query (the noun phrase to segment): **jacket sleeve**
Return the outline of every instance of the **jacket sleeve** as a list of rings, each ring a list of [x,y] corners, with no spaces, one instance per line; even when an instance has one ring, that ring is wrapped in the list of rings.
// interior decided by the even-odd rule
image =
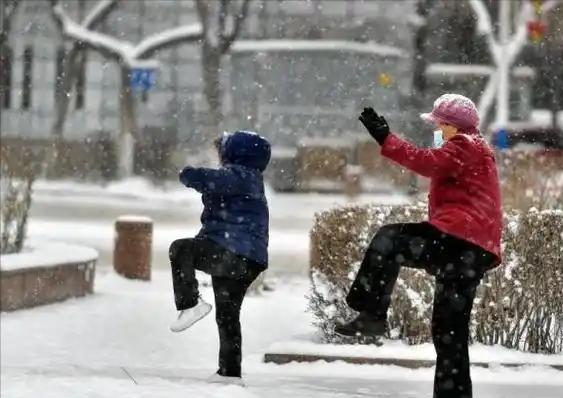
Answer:
[[[227,168],[218,169],[200,168],[189,167],[186,167],[180,172],[179,177],[180,182],[189,188],[192,188],[201,193],[212,193],[228,195],[238,194],[242,193],[243,185],[241,179],[231,170]]]
[[[394,134],[390,134],[385,141],[382,147],[382,155],[410,170],[422,176],[431,178],[440,175],[455,175],[460,173],[470,158],[468,151],[468,142],[469,138],[459,134],[450,139],[441,148],[420,148]]]

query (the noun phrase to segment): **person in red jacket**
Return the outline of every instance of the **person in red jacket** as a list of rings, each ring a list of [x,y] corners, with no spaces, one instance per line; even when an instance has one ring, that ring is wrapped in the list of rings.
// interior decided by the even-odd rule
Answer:
[[[431,179],[429,198],[429,218],[428,222],[384,225],[372,239],[347,297],[347,304],[359,314],[353,321],[336,325],[335,333],[345,336],[380,336],[386,333],[386,318],[392,292],[401,266],[423,269],[435,277],[436,282],[432,320],[432,336],[437,355],[434,385],[434,398],[472,398],[468,344],[470,315],[477,287],[486,271],[499,264],[501,260],[500,247],[502,224],[501,200],[498,175],[493,153],[478,129],[479,120],[476,107],[470,99],[456,94],[445,94],[436,100],[431,113],[421,115],[422,118],[435,124],[441,132],[444,144],[430,148],[420,148],[390,132],[388,123],[371,108],[365,108],[359,118],[373,138],[382,146],[382,155],[418,174]]]

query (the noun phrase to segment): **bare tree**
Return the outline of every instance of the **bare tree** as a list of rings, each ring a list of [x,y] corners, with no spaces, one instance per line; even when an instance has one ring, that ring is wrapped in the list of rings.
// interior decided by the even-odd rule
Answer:
[[[204,87],[204,92],[209,109],[211,126],[217,131],[223,119],[222,106],[223,91],[221,85],[221,64],[222,58],[230,49],[233,43],[238,37],[242,29],[243,24],[248,14],[249,0],[221,0],[217,2],[212,2],[205,0],[196,0],[197,9],[203,30],[202,53],[202,68]]]
[[[58,0],[52,0],[52,15],[59,26],[65,39],[78,43],[85,48],[98,52],[108,59],[115,61],[120,67],[121,86],[120,91],[120,131],[118,143],[118,176],[123,177],[130,176],[133,171],[133,158],[134,138],[137,133],[134,96],[129,79],[132,69],[142,67],[156,67],[158,63],[155,59],[151,59],[158,51],[175,46],[181,43],[198,41],[202,39],[203,31],[201,24],[192,24],[171,28],[144,38],[137,44],[89,29],[81,24],[76,23],[68,16]],[[100,0],[96,6],[102,8],[102,4],[113,0]]]
[[[56,141],[62,137],[64,133],[64,125],[73,88],[76,82],[81,62],[81,58],[84,54],[87,48],[84,42],[74,40],[68,52],[65,56],[64,71],[62,76],[61,89],[56,92],[56,116],[52,128],[52,135]],[[79,25],[86,29],[93,29],[99,26],[114,9],[117,5],[117,0],[105,0],[100,2],[94,7],[93,7]],[[58,0],[50,0],[52,7],[57,5]],[[59,146],[55,145],[55,152]],[[81,0],[83,6],[85,2]]]
[[[54,168],[61,150],[61,146],[64,133],[64,127],[73,89],[76,83],[87,48],[86,44],[81,41],[73,41],[68,53],[65,54],[64,69],[62,76],[62,81],[58,82],[60,89],[56,91],[56,97],[55,106],[56,110],[55,117],[52,127],[51,136],[53,140],[52,150],[46,159],[47,161],[48,174]],[[93,29],[99,26],[116,7],[119,1],[115,0],[104,0],[96,4],[84,18],[80,24],[85,29]],[[58,2],[57,0],[50,0],[52,7],[56,6]],[[81,0],[81,5],[85,4],[85,0]]]
[[[490,13],[483,0],[469,0],[470,5],[477,19],[477,31],[486,38],[489,50],[492,56],[496,70],[491,76],[481,97],[478,106],[481,116],[481,120],[486,120],[486,116],[496,97],[497,107],[496,123],[505,125],[509,118],[509,79],[510,69],[527,42],[527,22],[533,14],[533,4],[528,0],[521,1],[517,19],[512,30],[510,18],[510,6],[512,2],[501,2],[499,34],[495,35]],[[543,9],[547,11],[555,7],[560,0],[549,0],[543,4]]]

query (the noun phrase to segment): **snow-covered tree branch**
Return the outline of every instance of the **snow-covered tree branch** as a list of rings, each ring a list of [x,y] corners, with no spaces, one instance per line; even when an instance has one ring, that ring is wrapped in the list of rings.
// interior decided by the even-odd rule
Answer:
[[[248,8],[250,0],[243,0],[241,5],[238,11],[234,10],[234,18],[231,31],[227,32],[224,25],[222,30],[220,30],[220,42],[221,50],[223,53],[227,52],[232,44],[240,33],[243,24],[248,14]],[[225,3],[229,2],[226,0],[221,0]]]
[[[527,43],[528,34],[527,27],[527,22],[532,18],[533,14],[533,7],[530,2],[526,1],[522,5],[519,14],[518,20],[518,24],[515,30],[514,34],[507,45],[508,45],[507,51],[508,63],[513,64],[516,58],[522,49]]]
[[[490,51],[496,63],[500,60],[496,57],[500,57],[499,44],[494,36],[494,31],[492,21],[488,10],[485,4],[482,0],[470,0],[469,3],[472,9],[475,14],[477,21],[477,31],[480,35],[484,35],[486,39],[490,49]]]
[[[121,88],[119,96],[120,102],[120,131],[118,147],[119,167],[118,174],[123,177],[130,175],[133,170],[133,154],[134,138],[137,133],[135,111],[135,103],[129,79],[131,69],[144,65],[156,65],[156,60],[150,59],[157,51],[174,46],[181,43],[200,41],[204,31],[201,24],[191,24],[170,28],[144,38],[137,44],[100,32],[92,30],[94,24],[104,19],[114,7],[118,4],[117,0],[100,0],[92,9],[82,23],[75,22],[65,11],[61,3],[57,0],[51,0],[52,15],[58,26],[64,38],[71,41],[81,48],[91,49],[118,63],[120,67]],[[59,120],[61,132],[67,106],[61,113],[64,117]]]
[[[95,26],[100,22],[105,19],[110,12],[113,11],[117,4],[117,0],[102,0],[93,7],[91,11],[86,16],[81,24],[85,28],[89,29]]]
[[[500,1],[499,34],[496,38],[490,14],[483,0],[468,0],[477,20],[477,33],[484,36],[488,43],[489,49],[496,67],[496,71],[492,76],[485,89],[479,102],[479,108],[482,120],[485,120],[489,109],[493,102],[493,97],[497,95],[497,112],[496,123],[503,126],[509,121],[508,106],[510,69],[525,46],[528,42],[528,30],[527,23],[534,17],[534,7],[529,0],[519,2]],[[553,9],[562,0],[549,0],[542,4],[543,13]],[[511,25],[510,14],[510,7],[515,4],[519,4],[520,8],[514,23],[514,29]]]
[[[109,57],[121,60],[125,60],[132,47],[129,42],[123,42],[110,36],[92,30],[75,22],[68,16],[59,2],[54,2],[56,3],[52,8],[52,14],[64,37],[90,49],[101,52],[105,57]]]
[[[488,108],[492,105],[491,99],[496,93],[497,97],[497,104],[496,124],[505,125],[510,117],[508,108],[509,100],[510,69],[516,58],[527,42],[527,29],[526,22],[534,9],[528,0],[524,0],[521,5],[517,25],[513,35],[510,20],[510,8],[513,2],[501,2],[499,14],[499,34],[496,38],[490,14],[483,0],[468,0],[477,20],[477,33],[485,37],[492,57],[496,67],[496,72],[492,74],[481,99],[479,100],[481,116],[481,120],[486,120]]]
[[[203,30],[200,24],[193,24],[169,29],[148,37],[135,46],[132,52],[133,58],[149,58],[156,52],[176,45],[188,41],[197,41],[202,38]]]
[[[497,91],[498,85],[498,76],[495,71],[490,77],[477,105],[481,121],[480,120],[481,126],[485,124],[487,116],[491,108],[495,101],[495,96]]]
[[[52,8],[54,18],[58,23],[65,38],[81,43],[92,49],[100,52],[109,57],[116,58],[121,62],[128,66],[132,66],[140,59],[147,58],[159,50],[176,45],[182,42],[199,41],[202,36],[203,30],[200,24],[193,24],[172,28],[149,36],[136,45],[126,40],[118,39],[106,34],[90,30],[88,25],[75,23],[65,12],[61,4],[57,1]],[[110,4],[115,4],[117,0],[102,0],[94,9],[102,10],[104,7],[110,7]],[[94,20],[97,18],[88,16],[85,21]]]
[[[491,18],[488,10],[486,6],[482,0],[470,0],[469,3],[475,14],[477,19],[477,30],[479,34],[486,35],[493,35],[493,27]]]

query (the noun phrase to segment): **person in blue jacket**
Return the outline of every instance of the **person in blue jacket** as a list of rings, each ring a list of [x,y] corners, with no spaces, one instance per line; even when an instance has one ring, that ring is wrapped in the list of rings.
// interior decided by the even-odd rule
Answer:
[[[264,189],[263,174],[270,160],[271,148],[267,140],[255,133],[246,131],[237,131],[229,134],[225,134],[215,142],[220,157],[221,167],[217,169],[186,167],[180,172],[179,179],[182,184],[201,193],[204,209],[201,218],[202,228],[195,238],[175,240],[170,247],[169,253],[172,270],[175,301],[179,316],[171,326],[173,333],[185,330],[208,314],[212,307],[200,297],[195,269],[211,274],[215,298],[216,318],[220,340],[219,369],[214,377],[219,381],[241,381],[241,340],[240,313],[241,305],[248,287],[268,265],[269,211]]]

